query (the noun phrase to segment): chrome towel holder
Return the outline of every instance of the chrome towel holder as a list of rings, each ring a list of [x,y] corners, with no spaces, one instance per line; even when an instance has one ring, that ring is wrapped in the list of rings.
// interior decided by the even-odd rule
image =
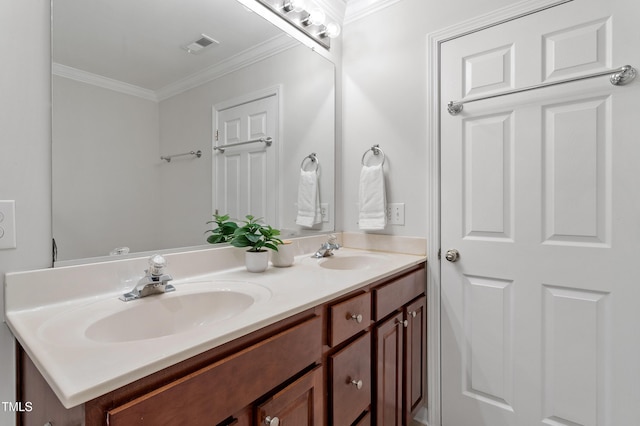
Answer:
[[[312,164],[315,164],[315,172],[317,173],[319,169],[319,160],[316,153],[311,153],[311,154],[303,158],[300,167],[302,171],[306,171],[304,168],[305,163],[308,159]]]
[[[264,143],[266,147],[270,147],[274,140],[270,137],[263,137],[256,139],[223,145],[214,146],[213,149],[214,151],[217,150],[221,153],[224,153],[227,148],[238,146],[255,143]]]
[[[581,76],[543,83],[536,85],[510,90],[503,92],[457,101],[450,101],[447,105],[448,112],[452,115],[458,115],[463,109],[463,105],[469,103],[503,96],[525,92],[562,84],[608,75],[610,76],[609,80],[612,85],[618,86],[625,85],[634,80],[637,74],[637,70],[629,64],[616,69],[603,71]]]
[[[375,144],[363,154],[361,161],[362,165],[365,166],[365,158],[370,151],[373,152],[374,157],[375,156],[382,155],[382,159],[380,164],[381,166],[384,164],[386,157],[384,152],[379,146],[379,144]]]
[[[172,161],[170,160],[175,157],[183,156],[188,155],[192,155],[198,158],[202,157],[202,152],[203,151],[200,150],[196,151],[192,151],[185,153],[177,154],[166,156],[161,156],[160,159],[163,160],[167,161],[168,163]]]

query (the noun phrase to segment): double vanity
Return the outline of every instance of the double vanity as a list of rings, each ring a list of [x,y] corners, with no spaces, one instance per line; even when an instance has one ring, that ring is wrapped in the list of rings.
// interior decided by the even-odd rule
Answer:
[[[19,400],[32,403],[33,411],[21,414],[21,425],[174,425],[327,425],[408,425],[414,412],[426,402],[426,278],[424,240],[406,238],[400,244],[406,253],[393,251],[394,237],[381,244],[387,252],[342,234],[343,246],[333,256],[317,259],[310,256],[326,236],[295,239],[297,256],[291,268],[270,268],[262,274],[248,273],[243,265],[244,251],[232,246],[165,255],[175,291],[124,302],[118,298],[132,289],[145,273],[146,257],[11,274],[7,275],[5,293],[7,323],[19,342],[18,364]]]

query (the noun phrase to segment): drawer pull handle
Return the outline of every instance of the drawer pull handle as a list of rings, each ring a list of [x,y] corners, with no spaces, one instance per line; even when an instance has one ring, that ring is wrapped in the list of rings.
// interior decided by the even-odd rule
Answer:
[[[351,379],[351,384],[353,384],[358,390],[363,388],[363,381],[361,380],[357,380],[353,379],[352,381]]]
[[[396,319],[396,324],[402,324],[403,326],[403,327],[407,328],[408,326],[408,320],[403,320],[403,321]]]
[[[408,314],[413,318],[415,318],[417,314],[416,311],[413,311]]]
[[[363,321],[363,317],[362,314],[353,314],[348,318],[354,320],[358,323],[361,323]]]
[[[266,425],[271,426],[279,426],[279,418],[277,417],[273,417],[267,416],[264,421]]]

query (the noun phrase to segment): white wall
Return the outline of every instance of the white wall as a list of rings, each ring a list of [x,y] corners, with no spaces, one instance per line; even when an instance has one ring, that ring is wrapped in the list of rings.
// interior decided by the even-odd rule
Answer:
[[[159,241],[161,193],[157,190],[160,180],[161,161],[158,148],[159,134],[158,103],[58,76],[54,76],[52,81],[53,89],[53,184],[52,191],[54,235],[58,250],[58,261],[108,255],[113,248],[127,246],[133,251],[143,251],[161,248]],[[109,232],[103,230],[118,230]]]
[[[51,264],[51,254],[50,175],[51,171],[50,118],[50,3],[39,0],[8,0],[0,2],[0,88],[0,184],[0,199],[16,200],[17,249],[0,250],[0,281],[4,282],[4,273],[46,267]],[[0,326],[0,401],[15,401],[15,378],[14,339],[3,322]],[[9,426],[15,423],[13,413],[5,412],[0,405],[0,426]]]
[[[342,157],[343,191],[342,200],[344,219],[343,230],[358,231],[358,184],[362,154],[374,144],[379,144],[386,154],[387,202],[405,203],[405,226],[389,225],[379,233],[413,236],[426,236],[428,220],[427,192],[428,174],[426,112],[427,99],[426,82],[427,34],[510,4],[513,0],[461,0],[457,1],[425,0],[402,0],[380,11],[345,25],[343,33],[343,144]]]

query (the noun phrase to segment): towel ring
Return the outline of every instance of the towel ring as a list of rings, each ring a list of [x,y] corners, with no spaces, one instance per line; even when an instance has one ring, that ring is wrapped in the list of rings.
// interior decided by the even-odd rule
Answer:
[[[300,167],[302,171],[305,171],[304,167],[305,161],[309,160],[311,163],[315,163],[316,169],[315,167],[315,172],[317,173],[319,169],[319,161],[316,153],[311,153],[311,154],[307,156],[302,160],[301,165]]]
[[[381,165],[383,165],[386,157],[383,150],[381,148],[380,149],[378,144],[374,145],[368,150],[363,154],[361,162],[364,167],[365,163],[365,158],[367,154],[371,150],[375,156],[376,155],[382,154],[382,160],[380,164]]]

